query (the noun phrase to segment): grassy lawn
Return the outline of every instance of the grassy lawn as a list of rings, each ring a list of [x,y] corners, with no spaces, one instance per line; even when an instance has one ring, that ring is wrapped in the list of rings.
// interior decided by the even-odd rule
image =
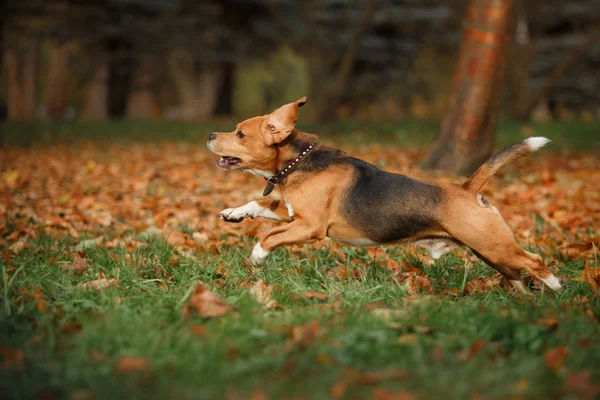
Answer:
[[[535,296],[523,297],[511,294],[492,269],[461,248],[433,262],[421,248],[386,247],[379,250],[340,246],[326,240],[315,245],[276,249],[262,268],[251,268],[245,261],[257,238],[274,223],[255,220],[230,225],[218,220],[218,211],[259,197],[263,182],[247,174],[218,172],[203,145],[205,132],[217,128],[231,130],[233,125],[226,121],[215,125],[118,123],[59,125],[2,125],[5,144],[0,169],[0,268],[0,387],[6,398],[108,399],[112,398],[235,399],[403,399],[596,398],[600,393],[600,271],[598,262],[600,125],[589,123],[526,125],[504,121],[497,143],[501,145],[532,135],[548,135],[558,146],[506,169],[490,184],[486,195],[500,210],[524,247],[543,256],[552,270],[567,282],[563,291],[555,294],[533,279],[527,280]],[[394,171],[431,179],[452,180],[456,178],[419,170],[418,163],[438,124],[412,121],[405,124],[347,124],[325,128],[324,138],[348,147],[352,153]],[[222,303],[208,304],[199,300],[198,285],[216,295]]]

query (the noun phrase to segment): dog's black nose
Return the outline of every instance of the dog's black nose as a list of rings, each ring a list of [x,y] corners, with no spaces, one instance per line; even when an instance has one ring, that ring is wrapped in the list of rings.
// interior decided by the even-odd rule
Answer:
[[[213,132],[211,132],[208,137],[208,140],[211,141],[215,139],[216,139],[217,135]]]

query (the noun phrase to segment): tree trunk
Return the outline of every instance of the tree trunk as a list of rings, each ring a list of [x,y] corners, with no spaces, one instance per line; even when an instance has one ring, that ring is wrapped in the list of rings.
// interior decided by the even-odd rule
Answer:
[[[127,107],[127,118],[134,119],[150,119],[155,120],[160,118],[161,114],[157,99],[150,86],[152,78],[153,66],[151,61],[147,59],[143,59],[139,63],[133,77],[133,85],[132,90],[128,98]]]
[[[8,119],[11,120],[18,120],[25,119],[25,105],[23,89],[19,77],[19,62],[16,51],[5,49],[3,58],[4,68],[6,76],[7,87]]]
[[[50,48],[48,71],[47,78],[45,95],[46,99],[46,116],[52,119],[60,119],[64,118],[65,113],[68,103],[68,94],[69,73],[68,58],[69,56],[67,43],[55,39],[51,41]]]
[[[8,115],[9,120],[34,120],[37,103],[36,78],[37,48],[37,40],[30,39],[26,41],[25,49],[7,48],[9,46],[4,46],[3,60],[4,68],[6,72],[7,89]],[[20,52],[24,56],[19,57]]]
[[[86,85],[83,104],[79,117],[83,120],[102,120],[108,118],[108,87],[109,67],[105,62],[96,66],[92,78]]]
[[[220,65],[203,65],[198,72],[196,65],[196,61],[193,55],[188,51],[179,49],[173,52],[169,61],[171,72],[179,98],[179,105],[168,112],[169,118],[187,120],[204,119],[213,115],[217,104],[218,94],[223,78],[223,71]]]
[[[460,174],[469,174],[478,168],[491,154],[503,85],[508,38],[513,18],[513,0],[470,0],[464,25],[462,43],[448,108],[437,140],[425,163],[430,168],[440,169]]]
[[[25,118],[31,120],[35,119],[37,104],[37,88],[36,81],[38,46],[38,40],[32,39],[27,42],[22,73],[23,74],[22,78],[25,108]]]
[[[510,113],[513,118],[522,120],[528,118],[527,111],[530,99],[529,83],[531,72],[531,65],[535,57],[537,49],[537,40],[531,37],[526,15],[521,10],[517,23],[510,56],[512,60],[518,60],[518,62],[513,62],[507,67],[508,77],[510,84],[510,103],[509,107]]]

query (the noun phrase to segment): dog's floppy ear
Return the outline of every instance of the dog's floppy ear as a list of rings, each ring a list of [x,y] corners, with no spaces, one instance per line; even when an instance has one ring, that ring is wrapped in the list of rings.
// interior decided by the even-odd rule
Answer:
[[[276,144],[281,142],[287,138],[295,128],[295,124],[298,118],[298,108],[307,103],[307,97],[305,96],[294,102],[282,106],[268,115],[267,122],[267,142],[270,144]]]

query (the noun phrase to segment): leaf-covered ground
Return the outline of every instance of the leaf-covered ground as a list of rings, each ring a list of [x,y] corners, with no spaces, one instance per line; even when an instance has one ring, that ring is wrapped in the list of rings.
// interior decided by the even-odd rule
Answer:
[[[80,126],[81,136],[75,137],[75,127],[6,126],[0,168],[0,267],[0,389],[9,398],[66,398],[315,399],[540,398],[596,398],[600,393],[600,313],[598,247],[600,220],[599,125],[589,124],[569,126],[503,126],[498,143],[503,144],[532,135],[547,135],[556,142],[540,154],[503,169],[486,189],[486,197],[499,207],[522,246],[542,255],[552,270],[566,281],[565,290],[556,294],[529,278],[534,297],[510,295],[500,277],[463,248],[434,262],[419,248],[358,249],[324,241],[315,245],[277,249],[263,268],[251,268],[245,261],[258,235],[274,224],[260,219],[230,225],[219,220],[217,212],[261,196],[263,181],[247,174],[217,171],[214,157],[206,152],[200,127],[175,127],[172,132],[190,132],[184,141],[168,135],[169,127],[134,129],[129,124]],[[421,145],[434,134],[435,124],[387,126],[380,138],[371,129],[347,124],[333,140],[353,154],[393,171],[433,180],[450,181],[461,179],[422,171],[417,164],[425,152]],[[131,139],[117,141],[111,126]],[[34,138],[34,145],[21,146]]]

